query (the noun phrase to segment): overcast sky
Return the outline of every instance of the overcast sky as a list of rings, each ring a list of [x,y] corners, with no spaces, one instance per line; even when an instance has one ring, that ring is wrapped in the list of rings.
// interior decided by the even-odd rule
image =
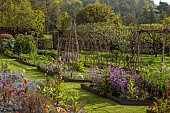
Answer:
[[[160,0],[153,0],[155,1],[153,2],[157,5],[159,5]],[[163,2],[168,2],[166,3],[170,4],[170,0],[161,0]]]

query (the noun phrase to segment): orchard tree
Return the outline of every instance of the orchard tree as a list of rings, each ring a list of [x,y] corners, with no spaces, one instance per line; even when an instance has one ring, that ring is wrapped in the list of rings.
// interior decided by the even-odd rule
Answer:
[[[78,24],[93,23],[103,22],[112,21],[116,24],[117,22],[117,25],[120,21],[120,17],[113,12],[107,5],[99,3],[100,2],[97,2],[93,4],[90,4],[86,6],[82,9],[79,12],[76,17],[76,20]]]

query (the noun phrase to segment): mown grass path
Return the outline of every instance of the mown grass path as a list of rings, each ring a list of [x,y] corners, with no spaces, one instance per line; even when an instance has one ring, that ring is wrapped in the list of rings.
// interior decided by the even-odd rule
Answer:
[[[62,86],[63,90],[70,91],[74,91],[78,92],[80,96],[79,99],[79,100],[83,101],[87,101],[87,104],[85,108],[88,112],[89,113],[145,113],[147,107],[145,106],[130,106],[120,105],[114,102],[91,93],[84,90],[80,89],[80,84],[78,83],[68,83],[64,82],[66,83],[62,83]],[[40,81],[46,80],[45,79],[44,73],[41,72],[36,69],[38,68],[34,67],[28,66],[15,61],[15,59],[11,59],[4,56],[0,56],[0,64],[2,63],[6,63],[8,64],[8,68],[13,71],[22,72],[24,68],[25,72],[25,73],[28,77],[36,79]]]

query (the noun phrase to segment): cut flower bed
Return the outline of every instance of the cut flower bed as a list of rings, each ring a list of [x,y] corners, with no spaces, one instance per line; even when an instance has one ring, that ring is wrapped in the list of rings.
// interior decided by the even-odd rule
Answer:
[[[133,105],[133,102],[137,102],[136,105],[148,105],[148,104],[153,102],[153,100],[157,97],[162,97],[168,85],[168,83],[167,85],[169,79],[167,79],[169,75],[167,74],[165,74],[164,69],[162,69],[159,76],[162,77],[159,79],[161,79],[160,83],[158,82],[154,82],[157,80],[153,79],[149,79],[145,77],[146,75],[145,76],[138,72],[138,74],[136,71],[124,68],[113,66],[115,67],[110,66],[108,69],[108,73],[100,74],[98,74],[97,70],[93,70],[95,71],[91,73],[91,76],[93,76],[93,81],[91,85],[90,84],[91,87],[86,86],[82,85],[82,88],[84,88],[96,93],[97,94],[107,96],[105,97],[110,98],[115,101],[121,104],[128,104]],[[163,75],[160,74],[162,74],[163,72]]]
[[[109,99],[118,103],[122,105],[129,105],[142,106],[146,106],[153,103],[153,101],[151,100],[132,100],[122,99],[115,96],[109,95],[111,94],[106,93],[102,95],[100,95],[100,93],[95,90],[95,89],[84,84],[81,84],[81,88],[88,91],[98,95]]]
[[[20,59],[16,59],[16,61],[26,65],[31,66],[37,67],[37,66],[33,61],[32,63],[30,59],[30,61],[28,60]]]
[[[79,110],[83,111],[83,107],[78,107],[80,104],[80,106],[84,105],[82,102],[82,104],[77,101],[77,95],[73,95],[73,94],[61,91],[60,86],[61,81],[61,77],[57,75],[49,81],[47,79],[48,83],[43,83],[43,84],[32,79],[28,79],[23,73],[17,73],[6,71],[2,71],[4,72],[0,72],[0,112],[25,113],[65,113],[69,112],[70,113],[74,113],[79,112]]]
[[[91,83],[93,81],[89,80],[85,80],[71,79],[67,77],[63,76],[62,75],[62,79],[66,82],[70,82],[83,83],[90,82]],[[45,70],[47,69],[42,68],[39,66],[38,65],[37,69],[52,76],[54,76],[56,73],[57,75],[57,73],[50,71]]]
[[[75,82],[79,83],[92,82],[92,80],[84,80],[84,79],[80,77],[80,79],[75,79],[64,76],[66,72],[67,69],[68,71],[67,67],[66,67],[62,64],[61,64],[54,62],[56,63],[49,62],[51,63],[46,64],[48,63],[42,63],[38,65],[40,66],[37,66],[37,69],[52,76],[57,75],[55,74],[59,73],[58,67],[59,69],[59,67],[64,69],[64,70],[63,74],[62,79],[67,82]]]

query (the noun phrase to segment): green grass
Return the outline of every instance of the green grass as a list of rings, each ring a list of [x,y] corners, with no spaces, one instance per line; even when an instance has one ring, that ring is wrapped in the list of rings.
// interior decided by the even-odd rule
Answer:
[[[103,98],[94,94],[81,89],[80,88],[80,84],[78,83],[62,83],[62,87],[64,90],[71,91],[76,91],[78,92],[80,96],[79,100],[82,101],[87,101],[87,104],[85,108],[88,112],[89,113],[145,113],[147,107],[145,106],[131,106],[119,105],[119,104],[105,98]]]
[[[23,72],[23,68],[25,71],[26,76],[33,78],[40,81],[46,80],[45,79],[44,73],[41,72],[37,70],[37,67],[28,66],[21,63],[15,61],[15,59],[11,59],[3,56],[0,56],[0,64],[3,63],[7,63],[8,67],[9,70],[17,72]],[[1,68],[1,64],[0,66]]]
[[[120,105],[114,102],[91,93],[81,89],[79,83],[62,83],[62,86],[63,90],[70,91],[76,91],[78,92],[80,97],[79,98],[80,101],[87,101],[87,104],[85,108],[88,112],[89,113],[145,113],[146,109],[146,106],[130,106]],[[41,81],[45,79],[44,74],[36,69],[36,67],[27,66],[23,64],[16,62],[15,59],[10,59],[6,57],[2,56],[0,56],[0,63],[5,63],[5,61],[8,65],[8,68],[13,71],[17,71],[22,72],[24,68],[26,71],[26,75],[29,77],[34,78]]]
[[[162,60],[162,55],[159,54],[158,57],[156,57],[153,55],[142,55],[142,60],[141,61],[146,65],[152,65],[150,64],[156,65],[160,65]],[[170,68],[170,56],[165,55],[164,62],[168,68],[169,66]]]
[[[52,35],[44,34],[43,33],[43,37],[47,39],[52,39]]]

